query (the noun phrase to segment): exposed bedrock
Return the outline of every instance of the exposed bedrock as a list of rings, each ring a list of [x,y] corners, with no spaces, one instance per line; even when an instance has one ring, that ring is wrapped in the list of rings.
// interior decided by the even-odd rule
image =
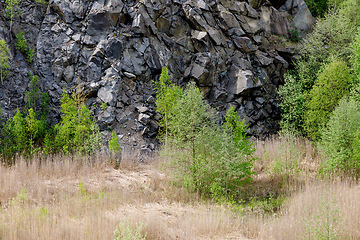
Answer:
[[[310,29],[315,22],[303,0],[274,1],[252,0],[246,1],[224,0],[143,0],[139,1],[123,0],[52,0],[47,7],[28,0],[22,0],[21,5],[22,14],[15,18],[11,34],[9,20],[0,9],[0,38],[4,38],[11,47],[12,71],[0,87],[0,106],[5,114],[11,115],[17,107],[24,105],[24,92],[28,90],[29,84],[28,72],[32,69],[34,73],[40,76],[40,89],[49,93],[52,119],[58,119],[61,93],[64,88],[69,92],[80,92],[88,97],[87,103],[102,130],[115,129],[121,140],[123,145],[148,151],[154,147],[151,143],[156,135],[159,126],[157,122],[161,117],[155,111],[155,93],[153,89],[152,81],[158,79],[162,67],[167,66],[174,82],[183,86],[190,81],[195,81],[211,104],[223,114],[230,106],[234,106],[239,114],[249,125],[249,134],[256,137],[264,137],[274,133],[278,130],[279,113],[276,89],[283,81],[283,75],[296,54],[296,45],[287,40],[292,37],[290,33],[296,31],[301,35]],[[20,52],[15,49],[13,36],[23,30],[30,46],[36,50],[35,61],[29,65]],[[0,3],[2,10],[5,3]],[[101,107],[106,102],[107,108]]]

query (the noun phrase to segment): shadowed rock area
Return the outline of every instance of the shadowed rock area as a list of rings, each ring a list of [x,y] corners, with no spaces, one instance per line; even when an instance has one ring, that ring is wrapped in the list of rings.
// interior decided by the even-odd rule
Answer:
[[[276,89],[283,81],[283,75],[296,53],[296,45],[287,40],[292,37],[290,33],[297,31],[301,36],[313,26],[314,20],[303,0],[273,1],[269,2],[256,0],[242,1],[210,0],[144,0],[140,1],[116,0],[53,0],[47,5],[38,4],[29,0],[24,0],[20,3],[22,14],[15,18],[10,32],[9,19],[4,15],[5,4],[0,2],[0,38],[4,38],[11,48],[11,72],[0,87],[0,107],[6,116],[11,116],[17,108],[24,106],[24,93],[28,90],[29,82],[28,72],[32,71],[40,77],[41,90],[49,93],[51,106],[50,117],[56,122],[60,114],[59,108],[62,89],[87,96],[87,103],[94,115],[101,129],[105,131],[105,137],[109,137],[108,129],[115,129],[121,140],[121,144],[129,149],[137,149],[150,154],[154,147],[153,141],[159,127],[157,121],[162,117],[155,113],[155,93],[151,82],[158,79],[162,66],[167,66],[174,82],[184,87],[190,81],[195,81],[211,104],[222,114],[231,106],[235,107],[238,113],[249,125],[249,134],[256,137],[264,137],[278,131],[279,110]],[[30,64],[26,62],[24,56],[15,49],[14,41],[16,33],[24,31],[29,44],[36,52],[34,61]],[[100,106],[104,103],[108,104],[106,110]]]

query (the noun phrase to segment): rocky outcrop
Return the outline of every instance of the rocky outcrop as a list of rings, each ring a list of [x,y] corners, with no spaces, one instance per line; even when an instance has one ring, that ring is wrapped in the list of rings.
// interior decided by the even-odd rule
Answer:
[[[21,6],[22,14],[14,20],[13,31],[9,33],[9,25],[2,10],[0,23],[0,38],[4,38],[11,45],[12,71],[0,89],[0,106],[6,114],[10,114],[16,107],[24,104],[23,97],[29,83],[27,75],[30,70],[40,76],[42,90],[48,92],[51,98],[51,115],[55,120],[59,115],[60,93],[64,88],[69,92],[79,91],[88,96],[87,102],[102,130],[115,129],[121,138],[122,145],[149,150],[150,143],[159,128],[157,121],[161,117],[155,111],[155,98],[152,81],[158,79],[162,66],[167,66],[174,81],[182,86],[191,81],[195,81],[213,106],[222,113],[231,106],[235,107],[240,115],[249,125],[251,135],[259,137],[275,133],[278,128],[279,113],[276,90],[292,57],[297,52],[287,39],[291,37],[290,29],[303,33],[311,27],[314,21],[303,0],[276,1],[272,4],[268,1],[190,0],[161,0],[157,1],[145,0],[136,1],[128,0],[53,0],[46,6],[27,0],[23,0]],[[21,54],[14,47],[14,35],[23,30],[29,43],[36,51],[35,61],[29,65]],[[0,3],[3,10],[5,3]],[[106,109],[100,106],[105,103]]]

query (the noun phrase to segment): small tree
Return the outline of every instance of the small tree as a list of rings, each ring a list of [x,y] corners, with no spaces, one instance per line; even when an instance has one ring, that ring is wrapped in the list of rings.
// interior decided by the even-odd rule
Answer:
[[[121,151],[121,148],[119,143],[119,139],[115,131],[112,131],[112,136],[108,144],[109,150],[111,151],[112,157],[112,158],[115,157],[116,165],[117,168],[120,164],[121,159],[119,155]]]
[[[9,53],[10,51],[4,39],[0,39],[0,77],[2,85],[4,77],[6,77],[8,73],[10,68]]]
[[[6,6],[5,9],[5,13],[10,19],[10,32],[11,32],[13,21],[13,19],[21,14],[21,11],[19,9],[20,0],[6,0],[5,2]]]
[[[119,143],[119,139],[116,133],[114,132],[116,131],[112,131],[112,136],[109,142],[109,150],[114,153],[117,154],[121,152],[121,148]]]
[[[326,156],[325,170],[332,172],[345,172],[355,174],[358,176],[360,172],[360,143],[359,139],[360,133],[360,112],[359,103],[352,98],[345,98],[341,100],[338,106],[331,115],[327,125],[321,131],[322,135],[320,143],[320,148]]]
[[[215,173],[210,188],[211,193],[217,197],[220,196],[226,199],[233,197],[239,190],[239,186],[252,181],[252,168],[255,158],[253,155],[255,149],[252,142],[247,138],[247,126],[244,119],[242,121],[232,106],[227,112],[225,117],[225,121],[219,133],[214,137],[215,143],[212,144],[214,160],[216,164],[212,170]]]
[[[349,89],[352,82],[352,78],[350,74],[350,71],[345,62],[341,61],[335,61],[330,63],[319,76],[316,83],[309,93],[307,105],[307,110],[305,114],[305,129],[309,136],[314,140],[319,140],[320,136],[320,130],[327,122],[329,118],[329,115],[334,109],[342,97],[349,92]]]
[[[156,94],[156,101],[157,111],[164,116],[160,121],[160,125],[162,128],[162,132],[160,132],[160,135],[165,135],[165,145],[167,145],[167,140],[169,132],[169,128],[168,126],[170,115],[172,111],[173,106],[174,106],[176,101],[181,97],[182,93],[182,89],[179,87],[171,83],[170,78],[168,74],[168,69],[163,66],[161,75],[158,82],[154,82],[155,86]]]
[[[82,103],[79,107],[76,103],[74,99],[70,98],[68,94],[63,90],[61,102],[61,106],[62,116],[60,122],[54,127],[56,135],[55,140],[55,145],[58,151],[66,153],[71,153],[78,152],[86,154],[92,153],[100,148],[100,136],[99,132],[98,127],[95,122],[91,120],[91,113],[89,109]]]
[[[351,56],[350,60],[352,67],[353,73],[355,78],[355,82],[360,83],[360,30],[356,35],[356,37],[351,46],[352,53]]]
[[[35,55],[35,54],[34,50],[30,47],[28,45],[27,41],[25,37],[25,33],[22,31],[16,35],[15,43],[16,49],[22,52],[28,63],[32,63],[33,59],[33,58]]]
[[[301,83],[294,75],[288,74],[284,78],[285,84],[282,86],[280,86],[278,91],[281,101],[279,105],[282,113],[282,118],[280,124],[283,131],[289,131],[296,134],[300,134],[303,133],[304,117],[305,109],[305,103],[306,95]]]
[[[191,190],[207,196],[211,195],[218,199],[226,199],[230,196],[236,195],[238,188],[242,183],[249,182],[252,174],[251,169],[253,159],[252,155],[253,151],[252,145],[246,137],[246,125],[239,118],[233,108],[230,109],[225,119],[226,123],[222,126],[216,123],[221,121],[215,114],[214,110],[210,106],[204,99],[202,94],[194,83],[190,83],[180,98],[177,100],[169,113],[168,124],[168,139],[169,149],[165,148],[163,152],[167,153],[174,168],[175,175],[182,184]]]

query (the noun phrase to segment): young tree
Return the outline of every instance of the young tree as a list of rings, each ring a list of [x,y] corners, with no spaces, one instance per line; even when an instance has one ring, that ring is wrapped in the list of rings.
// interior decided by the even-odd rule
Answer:
[[[10,68],[9,53],[10,51],[4,39],[0,39],[0,77],[2,85],[4,77],[6,77],[8,73]]]
[[[294,75],[290,74],[286,74],[284,77],[285,84],[279,87],[278,92],[281,101],[279,105],[282,113],[282,118],[280,123],[282,131],[288,131],[297,134],[302,134],[303,132],[304,123],[305,103],[306,95],[303,88],[301,83],[298,78]]]
[[[95,122],[96,121],[91,120],[91,113],[89,109],[82,103],[79,107],[76,103],[74,99],[70,98],[68,94],[63,90],[61,102],[61,106],[62,116],[60,122],[54,127],[55,131],[55,147],[58,151],[66,153],[72,153],[77,152],[87,154],[93,153],[100,148],[100,136],[98,127]]]
[[[167,140],[169,132],[168,122],[171,117],[170,115],[173,107],[178,99],[182,96],[182,89],[179,87],[171,83],[170,77],[168,74],[168,69],[163,66],[161,75],[158,82],[154,82],[155,86],[156,94],[156,101],[157,111],[164,116],[160,121],[160,125],[163,132],[160,132],[161,135],[165,135],[165,145],[167,145]]]
[[[10,19],[10,32],[11,32],[13,21],[13,19],[21,14],[21,11],[19,9],[20,0],[5,0],[6,7],[5,8],[5,13]]]
[[[115,158],[115,162],[116,166],[114,167],[118,167],[120,166],[121,156],[120,157],[121,148],[119,143],[119,139],[115,131],[112,131],[112,136],[108,144],[109,149],[112,155],[112,158]]]
[[[326,156],[326,159],[324,169],[331,172],[338,172],[354,174],[359,177],[360,171],[360,130],[360,113],[359,102],[352,97],[345,97],[340,101],[339,105],[330,116],[330,118],[326,126],[322,129],[321,134],[320,148]]]
[[[321,72],[317,81],[311,90],[308,96],[308,101],[306,105],[307,109],[305,116],[305,129],[308,134],[308,136],[314,140],[319,140],[320,136],[320,131],[322,127],[326,124],[329,118],[329,114],[334,110],[339,101],[343,96],[349,92],[349,89],[352,82],[352,78],[350,74],[350,70],[347,66],[345,62],[341,61],[335,61],[326,66],[323,72]]]
[[[119,143],[119,139],[115,132],[116,131],[112,131],[112,136],[109,142],[109,150],[114,153],[117,154],[121,152],[121,148]]]
[[[211,107],[204,99],[202,94],[194,83],[190,83],[180,98],[179,97],[170,111],[167,125],[169,133],[168,136],[168,148],[162,149],[171,160],[177,177],[183,185],[192,190],[204,195],[210,195],[220,200],[236,195],[238,188],[242,183],[249,182],[252,174],[251,169],[253,158],[252,154],[253,150],[252,145],[246,137],[246,125],[239,118],[233,108],[230,109],[225,119],[225,125],[220,125],[216,122],[221,122]]]

